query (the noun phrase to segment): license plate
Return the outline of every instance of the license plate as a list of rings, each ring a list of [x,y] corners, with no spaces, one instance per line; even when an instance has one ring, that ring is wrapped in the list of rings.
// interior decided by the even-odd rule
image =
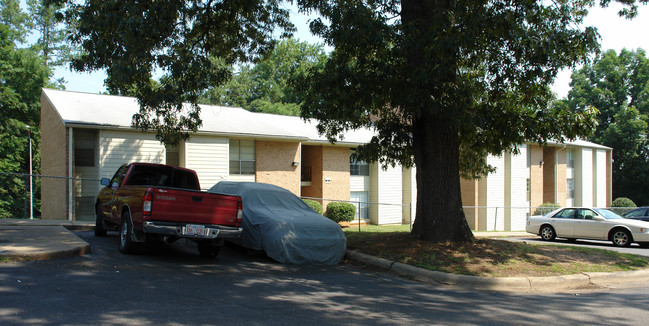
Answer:
[[[188,224],[185,228],[185,235],[196,236],[200,236],[204,235],[205,226],[201,225],[197,225]]]

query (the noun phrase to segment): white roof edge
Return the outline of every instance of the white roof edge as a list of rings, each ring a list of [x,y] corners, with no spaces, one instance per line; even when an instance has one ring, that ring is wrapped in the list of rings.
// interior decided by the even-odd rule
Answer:
[[[550,140],[549,139],[548,144],[552,145],[563,146],[572,146],[590,148],[602,149],[609,150],[613,150],[613,148],[595,143],[588,141],[580,139],[577,139],[573,141],[557,142],[559,141]]]
[[[346,140],[340,140],[333,144],[317,132],[315,124],[318,120],[291,116],[285,116],[268,113],[251,112],[241,108],[199,104],[201,108],[201,117],[203,125],[195,135],[216,135],[233,137],[300,141],[307,145],[330,145],[357,146],[370,142],[375,132],[367,128],[349,131],[345,136]],[[65,125],[105,129],[123,129],[140,130],[131,127],[132,115],[139,111],[139,105],[136,98],[116,95],[91,93],[43,88],[42,94],[61,119]],[[580,139],[572,141],[560,142],[549,140],[546,144],[557,146],[571,146],[611,150],[612,148]],[[100,100],[95,97],[100,97],[107,100]],[[529,142],[526,144],[537,144]]]

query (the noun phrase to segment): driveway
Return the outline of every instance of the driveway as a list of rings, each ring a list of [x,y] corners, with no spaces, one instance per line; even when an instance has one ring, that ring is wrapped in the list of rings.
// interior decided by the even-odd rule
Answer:
[[[78,325],[99,324],[122,325],[420,325],[496,325],[583,324],[594,325],[613,324],[638,325],[646,323],[649,287],[634,287],[562,294],[513,294],[448,289],[444,286],[418,283],[376,270],[362,269],[348,263],[337,266],[295,266],[279,264],[264,258],[251,258],[233,248],[224,248],[216,260],[201,258],[192,244],[178,243],[175,247],[153,246],[145,254],[128,256],[117,252],[117,233],[109,233],[109,237],[97,238],[90,232],[77,232],[79,236],[90,243],[93,251],[88,255],[41,261],[0,263],[0,325]]]

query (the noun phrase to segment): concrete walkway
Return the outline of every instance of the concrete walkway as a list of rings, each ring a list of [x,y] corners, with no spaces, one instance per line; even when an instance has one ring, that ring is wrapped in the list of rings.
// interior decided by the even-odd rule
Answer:
[[[649,270],[612,273],[585,273],[554,277],[526,277],[490,278],[446,273],[428,270],[347,250],[346,256],[353,260],[378,267],[405,277],[422,282],[446,285],[465,289],[520,292],[557,292],[613,286],[618,284],[644,282],[649,278]],[[57,220],[0,219],[0,257],[6,256],[30,259],[53,259],[61,257],[82,255],[90,253],[90,245],[69,230],[93,230],[94,222]],[[510,237],[528,237],[533,235],[522,232],[474,232],[475,237],[505,238]]]
[[[90,253],[90,245],[85,241],[76,236],[76,235],[68,229],[85,229],[90,230],[94,227],[94,223],[73,221],[58,220],[0,219],[0,257],[5,256],[29,259],[53,259],[61,257],[82,255]]]

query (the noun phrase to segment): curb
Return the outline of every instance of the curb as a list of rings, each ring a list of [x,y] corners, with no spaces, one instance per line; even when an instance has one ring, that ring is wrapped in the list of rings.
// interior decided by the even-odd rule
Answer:
[[[589,289],[625,283],[646,282],[649,278],[649,270],[642,270],[610,273],[598,272],[546,277],[498,277],[494,278],[448,273],[433,271],[356,252],[347,250],[346,257],[350,259],[375,266],[417,281],[434,284],[440,284],[468,289],[507,292],[558,292],[568,290]]]
[[[0,256],[25,259],[38,260],[50,260],[65,257],[85,255],[91,253],[91,246],[86,242],[70,231],[67,226],[54,226],[50,225],[44,226],[40,225],[36,226],[28,225],[3,225],[0,228]]]

